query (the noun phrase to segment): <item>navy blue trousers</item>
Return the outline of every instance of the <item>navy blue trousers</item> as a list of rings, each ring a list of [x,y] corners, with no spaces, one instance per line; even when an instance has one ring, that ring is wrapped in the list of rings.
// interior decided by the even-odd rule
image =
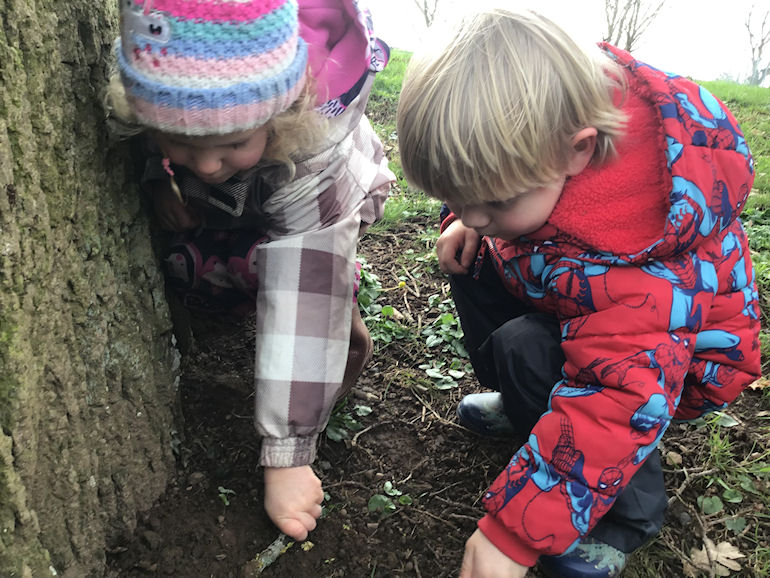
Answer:
[[[546,411],[551,390],[562,377],[561,371],[565,358],[561,348],[560,329],[555,317],[534,310],[511,295],[504,287],[489,258],[485,258],[478,279],[468,275],[450,275],[452,294],[465,336],[465,344],[478,380],[486,389],[501,391],[505,411],[519,436],[525,439],[542,414]],[[661,530],[667,502],[659,454],[657,448],[650,455],[616,500],[613,506],[589,534],[595,538],[629,554]]]

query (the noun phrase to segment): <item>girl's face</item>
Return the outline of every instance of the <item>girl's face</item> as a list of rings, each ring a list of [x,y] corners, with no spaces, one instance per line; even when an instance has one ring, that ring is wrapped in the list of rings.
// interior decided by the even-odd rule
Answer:
[[[256,165],[262,157],[267,143],[268,127],[264,125],[253,129],[224,135],[188,136],[165,133],[155,133],[155,139],[163,152],[173,164],[181,165],[192,171],[202,181],[209,184],[221,184],[240,171],[249,169]]]
[[[448,202],[447,205],[466,227],[472,228],[481,235],[486,235],[511,240],[532,233],[544,225],[553,211],[559,199],[567,176],[562,175],[551,183],[526,192],[517,194],[504,201],[464,205]]]

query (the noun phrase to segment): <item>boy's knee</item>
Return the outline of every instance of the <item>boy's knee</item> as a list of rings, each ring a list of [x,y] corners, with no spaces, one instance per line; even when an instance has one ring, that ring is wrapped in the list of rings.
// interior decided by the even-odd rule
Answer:
[[[561,356],[561,341],[559,324],[555,317],[541,313],[527,313],[508,321],[493,332],[490,336],[495,355],[501,355],[525,361],[529,360],[533,350],[540,352],[546,350],[552,353],[557,350]]]

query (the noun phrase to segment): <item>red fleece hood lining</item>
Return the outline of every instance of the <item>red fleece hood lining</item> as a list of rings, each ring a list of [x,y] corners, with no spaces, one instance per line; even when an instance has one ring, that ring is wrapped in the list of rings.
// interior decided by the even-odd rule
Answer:
[[[545,228],[551,225],[580,244],[598,250],[620,255],[636,253],[646,248],[662,237],[670,205],[671,176],[667,168],[665,153],[666,143],[661,114],[646,82],[637,76],[628,75],[628,91],[622,108],[628,117],[625,133],[617,144],[618,156],[612,161],[600,166],[590,166],[567,182],[560,198]]]

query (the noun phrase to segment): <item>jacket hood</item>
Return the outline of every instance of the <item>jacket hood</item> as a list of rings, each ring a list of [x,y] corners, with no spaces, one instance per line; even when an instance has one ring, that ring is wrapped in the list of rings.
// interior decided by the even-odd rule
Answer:
[[[735,119],[723,104],[706,90],[684,77],[668,74],[637,61],[628,53],[602,43],[601,48],[625,69],[629,87],[622,107],[628,118],[627,131],[618,143],[618,158],[599,167],[589,167],[566,183],[559,201],[545,226],[530,236],[529,241],[539,245],[545,240],[564,249],[565,243],[575,246],[579,255],[585,258],[636,263],[668,257],[691,250],[714,232],[724,230],[739,216],[753,183],[753,162],[744,137]]]
[[[318,105],[340,97],[352,89],[356,85],[367,70],[381,70],[387,61],[387,46],[374,36],[371,17],[363,2],[355,0],[298,0],[299,14],[300,34],[308,46],[308,63],[318,96],[317,101]]]

